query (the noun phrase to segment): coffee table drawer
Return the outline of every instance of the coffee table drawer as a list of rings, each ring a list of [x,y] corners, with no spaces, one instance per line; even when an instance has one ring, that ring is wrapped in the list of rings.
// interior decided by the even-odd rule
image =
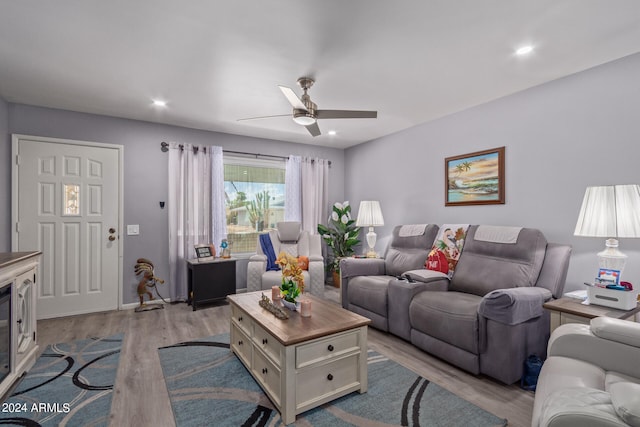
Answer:
[[[236,324],[240,328],[248,335],[252,334],[251,333],[251,328],[252,322],[250,317],[243,311],[234,305],[232,303],[231,307],[232,315],[232,319]]]
[[[253,337],[255,345],[271,358],[275,365],[281,367],[282,353],[283,346],[277,341],[277,339],[263,329],[258,325],[254,323],[254,330]]]
[[[296,367],[300,368],[311,365],[315,363],[342,355],[349,352],[360,352],[359,339],[359,335],[358,331],[355,331],[337,335],[330,338],[299,346],[296,350]]]
[[[281,398],[281,374],[279,369],[259,350],[254,350],[253,355],[252,372],[261,385],[274,401],[275,404],[279,406]]]
[[[329,396],[340,393],[349,388],[359,386],[359,355],[355,354],[347,357],[337,359],[332,362],[313,367],[298,373],[296,380],[297,393],[296,394],[296,407],[300,407],[311,404],[315,401],[325,399]]]
[[[232,322],[231,325],[231,339],[230,343],[233,350],[244,363],[247,366],[249,366],[252,359],[252,344],[250,339],[236,324]]]

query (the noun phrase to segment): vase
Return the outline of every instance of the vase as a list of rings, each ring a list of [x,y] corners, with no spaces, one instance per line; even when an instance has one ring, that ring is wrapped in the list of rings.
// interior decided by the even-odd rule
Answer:
[[[281,301],[285,307],[292,311],[294,311],[299,310],[300,306],[300,302],[298,301],[297,301],[294,303],[289,302],[284,299],[281,300]]]
[[[332,273],[333,279],[333,283],[334,287],[339,288],[340,288],[341,283],[340,282],[340,272],[334,271]]]

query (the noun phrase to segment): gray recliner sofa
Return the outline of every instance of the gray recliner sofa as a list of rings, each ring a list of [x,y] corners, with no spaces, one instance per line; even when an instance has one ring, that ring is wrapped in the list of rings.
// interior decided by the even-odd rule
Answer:
[[[526,357],[532,353],[544,358],[549,334],[549,316],[542,306],[545,301],[562,296],[571,250],[570,246],[548,243],[540,230],[525,228],[481,226],[471,225],[468,230],[463,250],[452,279],[441,273],[420,269],[403,271],[415,282],[392,279],[387,284],[388,305],[386,318],[388,331],[410,341],[418,347],[459,367],[474,374],[486,374],[509,385],[521,378]],[[342,303],[345,308],[361,307],[366,294],[365,290],[355,293],[347,289],[355,280],[354,274],[359,273],[350,260],[344,263],[346,279]],[[372,326],[379,327],[375,321]]]
[[[389,331],[388,318],[388,308],[389,304],[388,291],[389,282],[409,270],[413,270],[423,267],[434,239],[439,229],[438,225],[428,224],[409,226],[396,226],[393,231],[392,239],[384,258],[377,259],[373,258],[358,259],[354,258],[344,258],[340,263],[342,303],[344,308],[367,317],[372,321],[371,325],[378,329],[385,331]]]

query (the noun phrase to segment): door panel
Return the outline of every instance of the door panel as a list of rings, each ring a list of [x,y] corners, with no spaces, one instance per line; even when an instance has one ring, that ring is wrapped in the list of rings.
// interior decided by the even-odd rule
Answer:
[[[43,252],[41,278],[37,291],[37,318],[45,318],[116,309],[118,304],[119,268],[120,247],[117,233],[110,233],[109,229],[120,230],[119,217],[120,196],[119,191],[120,159],[118,147],[86,145],[74,142],[22,137],[17,142],[17,190],[17,234],[15,251],[39,250]],[[107,238],[112,234],[116,239],[112,241]]]

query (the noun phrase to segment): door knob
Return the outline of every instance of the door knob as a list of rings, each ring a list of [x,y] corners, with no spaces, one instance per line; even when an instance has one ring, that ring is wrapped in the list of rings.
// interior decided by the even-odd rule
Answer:
[[[113,228],[109,228],[108,232],[112,234],[116,232],[117,231]]]
[[[116,238],[114,235],[110,235],[108,238],[109,241],[113,241],[117,239]]]

